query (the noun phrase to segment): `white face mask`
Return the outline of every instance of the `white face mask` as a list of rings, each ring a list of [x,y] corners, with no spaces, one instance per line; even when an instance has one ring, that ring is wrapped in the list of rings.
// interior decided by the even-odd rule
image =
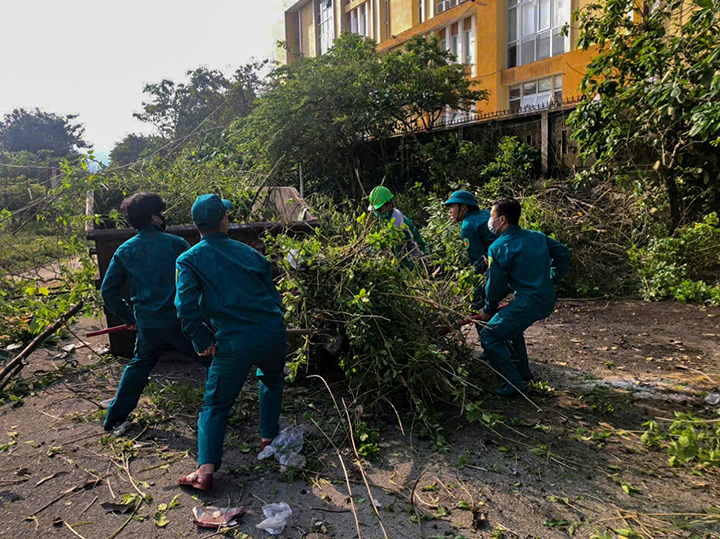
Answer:
[[[496,219],[492,217],[490,217],[487,224],[490,232],[497,235],[500,224],[498,222],[500,218]]]

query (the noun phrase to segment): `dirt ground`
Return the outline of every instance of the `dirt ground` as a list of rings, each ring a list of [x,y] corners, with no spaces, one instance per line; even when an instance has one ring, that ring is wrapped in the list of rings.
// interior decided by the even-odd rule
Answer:
[[[485,416],[472,424],[458,410],[433,416],[436,438],[426,436],[428,420],[390,410],[363,414],[367,426],[380,432],[378,461],[363,461],[369,492],[343,433],[342,423],[323,384],[317,378],[287,387],[282,426],[307,425],[306,470],[290,476],[268,461],[258,461],[257,406],[253,387],[236,406],[228,435],[225,459],[212,494],[200,494],[176,487],[176,478],[195,468],[197,406],[202,393],[203,372],[197,364],[175,357],[159,365],[138,411],[135,428],[119,439],[102,432],[99,401],[112,397],[124,364],[101,354],[106,341],[101,337],[88,340],[92,351],[74,336],[34,354],[22,375],[33,385],[21,401],[0,405],[0,537],[79,537],[91,539],[212,536],[213,530],[200,530],[191,522],[193,506],[243,506],[249,513],[228,536],[260,538],[268,535],[258,528],[264,503],[287,502],[294,511],[281,537],[338,538],[362,538],[464,538],[641,537],[720,537],[720,477],[716,468],[669,467],[667,453],[641,444],[644,423],[653,419],[661,423],[677,412],[690,412],[702,418],[720,420],[719,408],[706,404],[705,395],[717,391],[720,380],[720,309],[666,303],[561,301],[555,313],[526,333],[536,381],[526,400],[486,397],[480,405]],[[120,501],[129,494],[148,496],[132,514],[106,513],[100,504]],[[477,370],[477,385],[493,388],[492,374],[482,367]],[[101,323],[83,319],[73,329],[78,336]],[[331,382],[336,398],[348,400],[339,381]],[[339,454],[348,474],[351,498]],[[349,403],[354,418],[363,415]]]

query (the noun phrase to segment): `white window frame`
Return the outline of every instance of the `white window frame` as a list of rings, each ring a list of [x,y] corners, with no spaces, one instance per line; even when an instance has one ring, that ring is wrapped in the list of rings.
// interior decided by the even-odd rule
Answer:
[[[462,32],[463,62],[471,67],[471,75],[472,77],[476,76],[476,63],[475,59],[476,49],[476,43],[475,39],[476,33],[476,23],[474,15],[471,19],[471,30],[464,30],[464,25]]]
[[[563,74],[560,73],[510,86],[508,94],[508,109],[513,112],[521,112],[527,110],[534,110],[542,108],[547,108],[562,103]],[[546,86],[549,82],[550,89],[541,91],[541,84]],[[513,108],[513,101],[518,103],[517,108]],[[513,98],[513,92],[517,92],[518,98]],[[548,97],[546,101],[538,101],[545,98],[546,93]],[[527,92],[534,86],[534,91]]]
[[[562,54],[570,51],[570,41],[569,36],[562,36],[563,29],[570,21],[571,0],[507,0],[507,31],[506,62],[509,69]],[[546,52],[540,53],[540,47],[546,48]],[[515,19],[513,31],[512,17]],[[547,14],[540,19],[547,10]]]
[[[318,0],[317,5],[317,11],[318,49],[320,55],[325,54],[333,45],[335,36],[334,21],[334,9],[333,0]]]
[[[467,17],[462,18],[451,22],[446,26],[435,31],[434,34],[438,36],[441,31],[445,30],[445,39],[439,42],[440,47],[451,52],[456,55],[456,63],[465,63],[469,65],[471,69],[471,76],[475,76],[476,67],[475,56],[475,49],[476,23],[475,16],[471,16],[471,29],[468,31],[464,30],[464,22]],[[452,28],[453,24],[458,24],[458,32],[457,36],[452,35]],[[454,37],[457,38],[457,50],[453,50],[452,42]],[[469,34],[470,39],[469,46],[470,51],[467,51],[466,34]],[[469,57],[471,62],[466,61]]]
[[[350,11],[350,32],[368,38],[372,37],[371,26],[371,17],[370,8],[371,2],[369,1],[358,6]]]
[[[426,0],[418,0],[419,22],[419,24],[421,24],[427,20],[426,13]]]

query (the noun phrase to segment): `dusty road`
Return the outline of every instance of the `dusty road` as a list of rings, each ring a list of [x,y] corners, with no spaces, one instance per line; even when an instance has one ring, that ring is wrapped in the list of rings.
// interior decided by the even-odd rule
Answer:
[[[362,463],[385,530],[389,538],[575,537],[720,537],[720,477],[716,467],[668,466],[668,453],[642,444],[643,424],[653,419],[663,426],[678,411],[717,421],[719,408],[705,404],[706,393],[716,391],[720,383],[720,310],[667,303],[565,301],[549,319],[533,327],[527,334],[532,365],[539,382],[525,399],[505,400],[487,396],[478,405],[477,422],[440,408],[421,417],[385,410],[365,411],[361,418],[380,433],[378,461]],[[315,380],[287,388],[282,425],[306,424],[313,429],[306,442],[307,470],[293,475],[281,474],[275,465],[258,461],[257,412],[254,386],[238,403],[230,425],[225,461],[213,494],[198,494],[175,487],[175,479],[194,466],[197,412],[203,375],[199,366],[176,358],[159,366],[137,415],[137,427],[120,440],[101,431],[99,401],[113,395],[123,365],[81,347],[65,357],[57,348],[37,351],[23,374],[33,387],[17,402],[0,406],[0,512],[2,537],[82,537],[89,539],[210,536],[211,531],[200,531],[192,524],[191,507],[203,504],[242,506],[250,513],[229,536],[261,538],[268,535],[257,528],[263,503],[286,501],[294,511],[282,537],[351,538],[358,535],[343,471],[337,454],[320,429],[339,445],[344,441],[342,424],[324,387]],[[363,538],[380,538],[384,535],[348,444],[341,449]],[[132,514],[107,514],[100,505],[140,493],[151,496]],[[477,385],[492,388],[492,375],[481,366],[474,371]],[[79,334],[99,323],[84,319],[76,328]],[[337,398],[346,397],[339,382],[332,386]],[[89,343],[98,351],[105,343],[99,337]],[[178,506],[161,511],[177,495]],[[72,337],[59,345],[80,344]]]

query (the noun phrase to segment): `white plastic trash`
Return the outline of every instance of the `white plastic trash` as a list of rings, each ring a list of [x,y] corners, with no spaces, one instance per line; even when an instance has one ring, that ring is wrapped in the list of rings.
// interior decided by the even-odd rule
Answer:
[[[292,515],[292,511],[288,504],[284,502],[280,502],[263,506],[263,513],[266,518],[263,521],[256,525],[256,528],[267,531],[271,535],[279,535],[284,529],[287,523],[287,519]]]
[[[305,457],[300,454],[303,447],[303,438],[305,430],[305,426],[301,425],[296,427],[290,427],[283,430],[279,435],[275,437],[271,444],[262,450],[258,455],[258,459],[263,460],[268,458],[274,455],[279,464],[283,466],[290,466],[299,469],[303,467],[306,461]]]
[[[714,406],[720,404],[720,394],[716,393],[711,393],[707,395],[706,399],[705,399],[707,404]]]

